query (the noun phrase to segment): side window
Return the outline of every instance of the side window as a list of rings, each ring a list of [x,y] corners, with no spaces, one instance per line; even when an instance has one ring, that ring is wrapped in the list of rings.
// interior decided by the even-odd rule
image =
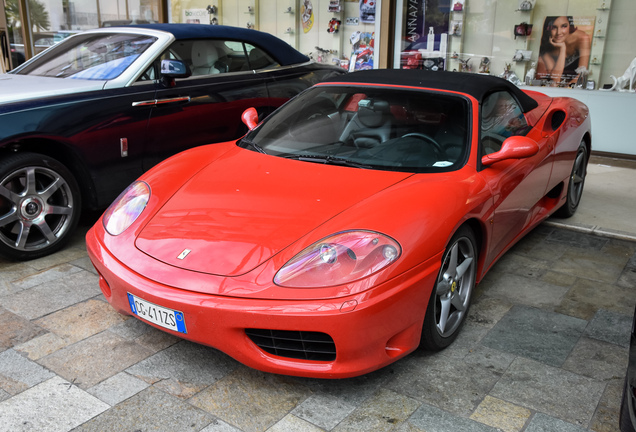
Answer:
[[[264,51],[258,48],[246,43],[245,48],[248,54],[249,69],[256,70],[270,68],[279,66],[279,64],[274,60]]]
[[[278,66],[278,63],[262,50],[249,44],[238,41],[212,40],[185,40],[174,42],[162,55],[159,60],[168,59],[177,59],[185,62],[191,70],[193,76],[201,76],[243,71],[248,71]],[[155,71],[148,71],[140,80],[155,79],[150,77]]]
[[[196,40],[190,42],[191,46],[190,55],[192,76],[211,75],[229,72],[228,57],[223,42],[215,40]]]
[[[489,154],[500,150],[501,146],[506,138],[515,135],[525,135],[529,128],[524,115],[516,100],[507,91],[500,91],[488,95],[483,101],[481,109],[481,133],[482,155]]]
[[[156,78],[156,74],[155,65],[153,64],[147,68],[144,72],[137,80],[137,82],[150,81],[155,80]]]

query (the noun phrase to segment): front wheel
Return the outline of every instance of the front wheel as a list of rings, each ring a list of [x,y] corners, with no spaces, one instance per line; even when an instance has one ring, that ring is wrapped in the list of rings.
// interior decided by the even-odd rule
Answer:
[[[31,153],[17,153],[3,159],[0,163],[0,255],[13,260],[26,260],[41,257],[59,250],[69,239],[78,222],[81,208],[79,188],[72,174],[59,162],[47,156]]]
[[[433,351],[438,351],[447,347],[455,340],[466,318],[475,284],[478,254],[474,233],[467,227],[462,227],[453,236],[442,258],[442,263],[435,286],[431,294],[424,321],[421,342],[423,348]]]
[[[581,142],[576,155],[568,184],[568,188],[565,203],[557,210],[556,215],[563,218],[567,218],[573,216],[579,205],[582,196],[587,169],[587,157],[588,159],[587,149],[584,142]]]

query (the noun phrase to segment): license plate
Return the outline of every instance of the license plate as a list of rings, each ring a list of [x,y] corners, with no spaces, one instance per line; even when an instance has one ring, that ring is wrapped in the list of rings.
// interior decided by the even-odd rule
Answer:
[[[131,311],[137,316],[160,326],[177,332],[186,333],[186,329],[184,315],[182,312],[173,310],[160,306],[154,304],[144,300],[129,293],[127,293]]]

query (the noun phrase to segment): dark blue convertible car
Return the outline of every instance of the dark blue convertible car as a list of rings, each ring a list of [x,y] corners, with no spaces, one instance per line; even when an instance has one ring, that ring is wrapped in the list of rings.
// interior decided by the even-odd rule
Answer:
[[[219,26],[178,24],[153,24],[87,31],[73,36],[53,46],[8,74],[0,75],[0,255],[10,259],[32,259],[51,253],[62,247],[77,223],[81,209],[100,209],[105,207],[134,179],[161,160],[184,149],[212,142],[221,142],[240,137],[246,130],[241,122],[241,114],[247,107],[255,107],[261,119],[296,94],[322,80],[344,72],[334,66],[318,64],[272,35],[251,30]]]

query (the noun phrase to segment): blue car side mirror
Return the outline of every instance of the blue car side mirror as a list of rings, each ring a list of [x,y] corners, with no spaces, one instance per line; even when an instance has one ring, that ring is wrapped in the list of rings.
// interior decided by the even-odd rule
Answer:
[[[166,76],[174,78],[185,78],[190,76],[191,72],[187,66],[183,61],[177,60],[161,60],[161,72],[162,76]]]
[[[176,85],[175,78],[186,78],[192,75],[191,71],[186,64],[182,61],[169,59],[170,60],[161,60],[161,80],[166,87],[173,87]]]

